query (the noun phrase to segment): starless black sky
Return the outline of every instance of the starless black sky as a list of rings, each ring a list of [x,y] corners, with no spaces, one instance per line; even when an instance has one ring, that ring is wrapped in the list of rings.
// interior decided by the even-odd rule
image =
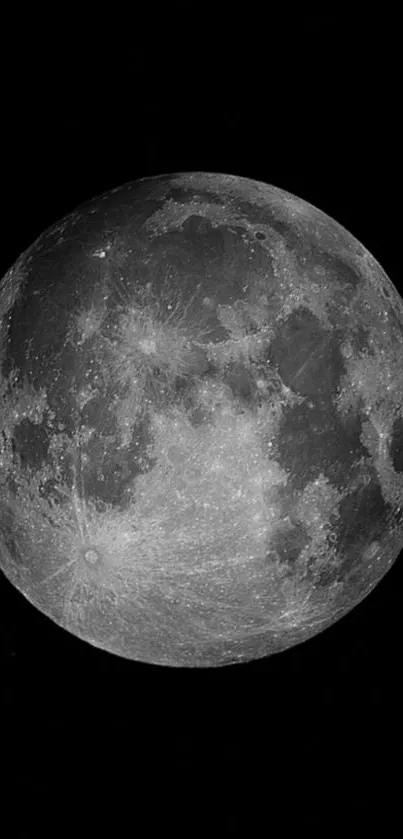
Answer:
[[[59,52],[57,38],[44,50],[20,55],[3,76],[2,226],[1,275],[44,229],[86,199],[134,178],[171,171],[202,170],[237,174],[266,181],[302,197],[334,217],[367,246],[401,290],[401,182],[398,127],[399,93],[396,21],[378,17],[347,18],[331,13],[302,15],[282,29],[269,28],[265,40],[258,20],[254,32],[222,40],[214,25],[200,42],[191,26],[187,37],[137,36],[130,51],[97,44],[93,50],[82,45]],[[25,784],[37,775],[50,784],[48,767],[64,753],[66,774],[82,737],[95,755],[103,748],[118,760],[120,740],[149,767],[155,758],[181,766],[203,765],[213,759],[229,764],[264,751],[273,754],[282,772],[287,773],[286,750],[291,750],[296,771],[325,765],[357,762],[358,775],[379,752],[390,760],[395,743],[401,743],[400,712],[402,693],[398,676],[401,649],[402,565],[400,560],[361,606],[323,634],[272,659],[213,671],[171,670],[123,661],[87,645],[53,625],[0,577],[1,704],[11,738],[22,750],[24,761],[15,758],[15,771]]]

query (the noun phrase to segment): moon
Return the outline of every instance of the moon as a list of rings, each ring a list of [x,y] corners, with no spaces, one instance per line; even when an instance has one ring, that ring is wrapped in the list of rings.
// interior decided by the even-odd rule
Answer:
[[[0,565],[5,576],[44,615],[85,642],[127,659],[174,667],[217,667],[277,654],[323,631],[360,603],[387,572],[403,547],[403,300],[370,252],[336,221],[303,200],[276,187],[234,175],[182,171],[133,181],[87,201],[48,229],[19,258],[0,282]]]

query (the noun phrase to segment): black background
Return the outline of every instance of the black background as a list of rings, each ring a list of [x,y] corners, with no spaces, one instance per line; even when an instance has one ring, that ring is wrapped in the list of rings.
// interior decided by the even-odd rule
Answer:
[[[372,252],[401,291],[401,188],[399,150],[399,81],[397,20],[380,15],[302,14],[274,21],[261,16],[260,7],[232,28],[230,15],[206,10],[192,18],[180,13],[173,21],[136,26],[121,40],[109,37],[107,18],[88,36],[64,40],[61,27],[39,47],[27,32],[24,44],[12,37],[3,64],[2,220],[1,275],[46,227],[87,199],[137,177],[175,171],[201,170],[231,173],[266,181],[304,198],[338,220]],[[399,791],[394,767],[401,759],[401,612],[403,600],[402,564],[400,559],[362,604],[318,637],[270,659],[219,669],[203,670],[169,669],[121,660],[77,640],[44,617],[0,577],[1,704],[7,773],[14,789],[34,788],[44,795],[73,781],[75,789],[132,791],[138,775],[154,784],[174,778],[182,807],[184,784],[200,791],[200,775],[210,780],[209,798],[220,798],[228,776],[256,775],[263,784],[266,805],[279,796],[304,803],[300,815],[315,820],[319,812],[334,814],[341,801],[359,815],[384,795],[390,804]]]

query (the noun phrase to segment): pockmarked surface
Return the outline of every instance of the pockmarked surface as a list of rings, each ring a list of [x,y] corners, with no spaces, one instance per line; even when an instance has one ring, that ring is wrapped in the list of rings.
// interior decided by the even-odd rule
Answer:
[[[309,204],[277,188],[240,177],[196,172],[171,174],[132,182],[83,204],[40,236],[0,282],[0,564],[7,578],[43,613],[85,641],[129,659],[174,666],[217,666],[274,654],[313,636],[357,605],[387,572],[403,546],[403,301],[375,258],[340,225]]]

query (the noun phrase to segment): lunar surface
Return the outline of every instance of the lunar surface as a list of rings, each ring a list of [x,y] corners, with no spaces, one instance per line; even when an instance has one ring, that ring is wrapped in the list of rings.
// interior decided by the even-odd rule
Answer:
[[[9,581],[45,615],[84,641],[128,659],[171,666],[219,666],[276,654],[324,630],[363,600],[388,570],[403,547],[403,301],[377,261],[342,227],[315,207],[275,187],[236,176],[185,172],[134,181],[88,201],[47,230],[25,251],[0,282],[0,565]]]

